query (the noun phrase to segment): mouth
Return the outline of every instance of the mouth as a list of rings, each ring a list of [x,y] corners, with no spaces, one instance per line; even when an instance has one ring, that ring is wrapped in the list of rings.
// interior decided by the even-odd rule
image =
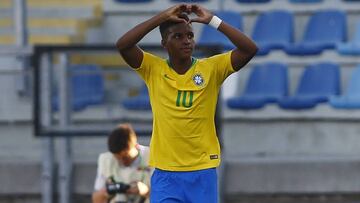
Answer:
[[[180,49],[183,50],[181,51],[188,53],[193,51],[193,48],[189,47],[185,47]]]

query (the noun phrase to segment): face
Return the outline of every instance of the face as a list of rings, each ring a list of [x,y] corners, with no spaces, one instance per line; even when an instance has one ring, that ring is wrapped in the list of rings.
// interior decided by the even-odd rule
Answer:
[[[167,33],[165,37],[162,41],[162,44],[164,48],[168,51],[170,57],[182,58],[186,58],[191,57],[195,46],[194,38],[194,34],[192,28],[190,24],[182,23],[180,23],[175,25],[168,28]]]
[[[136,137],[134,135],[129,143],[129,147],[128,148],[117,153],[113,154],[117,160],[123,164],[125,166],[130,166],[131,164],[136,158],[139,152],[138,153]]]

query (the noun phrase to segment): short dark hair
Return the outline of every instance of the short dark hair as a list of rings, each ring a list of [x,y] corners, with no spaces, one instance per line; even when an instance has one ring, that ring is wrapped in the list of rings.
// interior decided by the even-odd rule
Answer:
[[[130,129],[129,128],[121,127],[117,127],[109,134],[108,139],[108,150],[112,153],[118,153],[128,148],[129,147],[129,143],[131,139],[132,133]]]
[[[162,38],[165,38],[166,36],[166,32],[168,29],[169,28],[182,22],[177,22],[169,20],[168,20],[164,22],[159,25],[159,27],[160,33]],[[184,20],[189,21],[189,18],[187,14],[185,13],[183,13],[179,15],[179,18],[186,19]]]

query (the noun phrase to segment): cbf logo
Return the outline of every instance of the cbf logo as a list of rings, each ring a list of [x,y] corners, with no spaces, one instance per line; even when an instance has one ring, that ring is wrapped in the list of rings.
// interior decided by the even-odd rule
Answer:
[[[196,73],[193,77],[193,82],[194,80],[195,85],[200,86],[202,86],[204,84],[204,80],[202,75],[200,73]]]

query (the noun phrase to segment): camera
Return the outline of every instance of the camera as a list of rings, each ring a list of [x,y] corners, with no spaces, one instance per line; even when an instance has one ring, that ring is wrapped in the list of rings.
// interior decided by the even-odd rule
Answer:
[[[127,184],[120,182],[116,182],[113,176],[110,176],[108,179],[109,182],[106,185],[106,189],[108,194],[113,195],[117,194],[118,193],[125,193],[131,186],[128,184]]]
[[[124,193],[131,187],[129,186],[131,185],[120,182],[112,182],[114,183],[109,183],[106,185],[106,189],[108,194],[113,195],[119,193]]]

